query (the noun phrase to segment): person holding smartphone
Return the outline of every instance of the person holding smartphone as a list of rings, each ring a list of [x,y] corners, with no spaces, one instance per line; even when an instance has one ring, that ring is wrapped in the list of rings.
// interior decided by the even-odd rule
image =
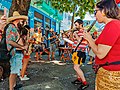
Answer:
[[[7,9],[5,7],[4,9],[4,15],[1,16],[0,21],[0,42],[1,42],[3,31],[4,33],[4,28],[7,22],[6,19],[7,21],[7,17],[6,13]]]

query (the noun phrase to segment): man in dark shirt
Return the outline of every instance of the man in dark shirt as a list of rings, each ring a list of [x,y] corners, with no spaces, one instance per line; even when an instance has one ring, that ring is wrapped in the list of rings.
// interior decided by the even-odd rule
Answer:
[[[54,29],[50,29],[50,35],[48,39],[50,40],[50,53],[52,54],[50,54],[52,58],[52,60],[55,60],[54,56],[56,48],[56,43],[55,45],[56,40],[56,36],[54,31],[52,30]]]

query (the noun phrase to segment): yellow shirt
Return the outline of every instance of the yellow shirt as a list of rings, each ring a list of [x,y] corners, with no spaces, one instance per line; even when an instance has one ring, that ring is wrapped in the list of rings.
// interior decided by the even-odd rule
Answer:
[[[40,33],[35,33],[34,36],[36,39],[37,44],[39,42],[41,42],[42,37],[42,33],[38,34]]]

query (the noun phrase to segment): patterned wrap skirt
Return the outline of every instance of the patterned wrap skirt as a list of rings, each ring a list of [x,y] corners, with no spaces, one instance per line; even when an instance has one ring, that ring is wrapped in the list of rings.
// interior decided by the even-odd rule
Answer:
[[[110,71],[103,69],[105,68],[100,68],[97,73],[96,78],[96,85],[95,90],[120,90],[120,71]]]

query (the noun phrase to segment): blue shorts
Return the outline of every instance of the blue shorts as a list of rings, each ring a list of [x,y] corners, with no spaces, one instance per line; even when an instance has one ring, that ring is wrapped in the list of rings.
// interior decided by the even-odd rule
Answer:
[[[11,71],[11,74],[15,74],[20,75],[20,71],[22,68],[22,64],[23,54],[21,53],[15,53],[14,57],[13,55],[12,58],[10,60],[11,69],[10,67]]]
[[[50,44],[50,52],[55,52],[56,50],[56,44],[54,43],[55,44]]]

